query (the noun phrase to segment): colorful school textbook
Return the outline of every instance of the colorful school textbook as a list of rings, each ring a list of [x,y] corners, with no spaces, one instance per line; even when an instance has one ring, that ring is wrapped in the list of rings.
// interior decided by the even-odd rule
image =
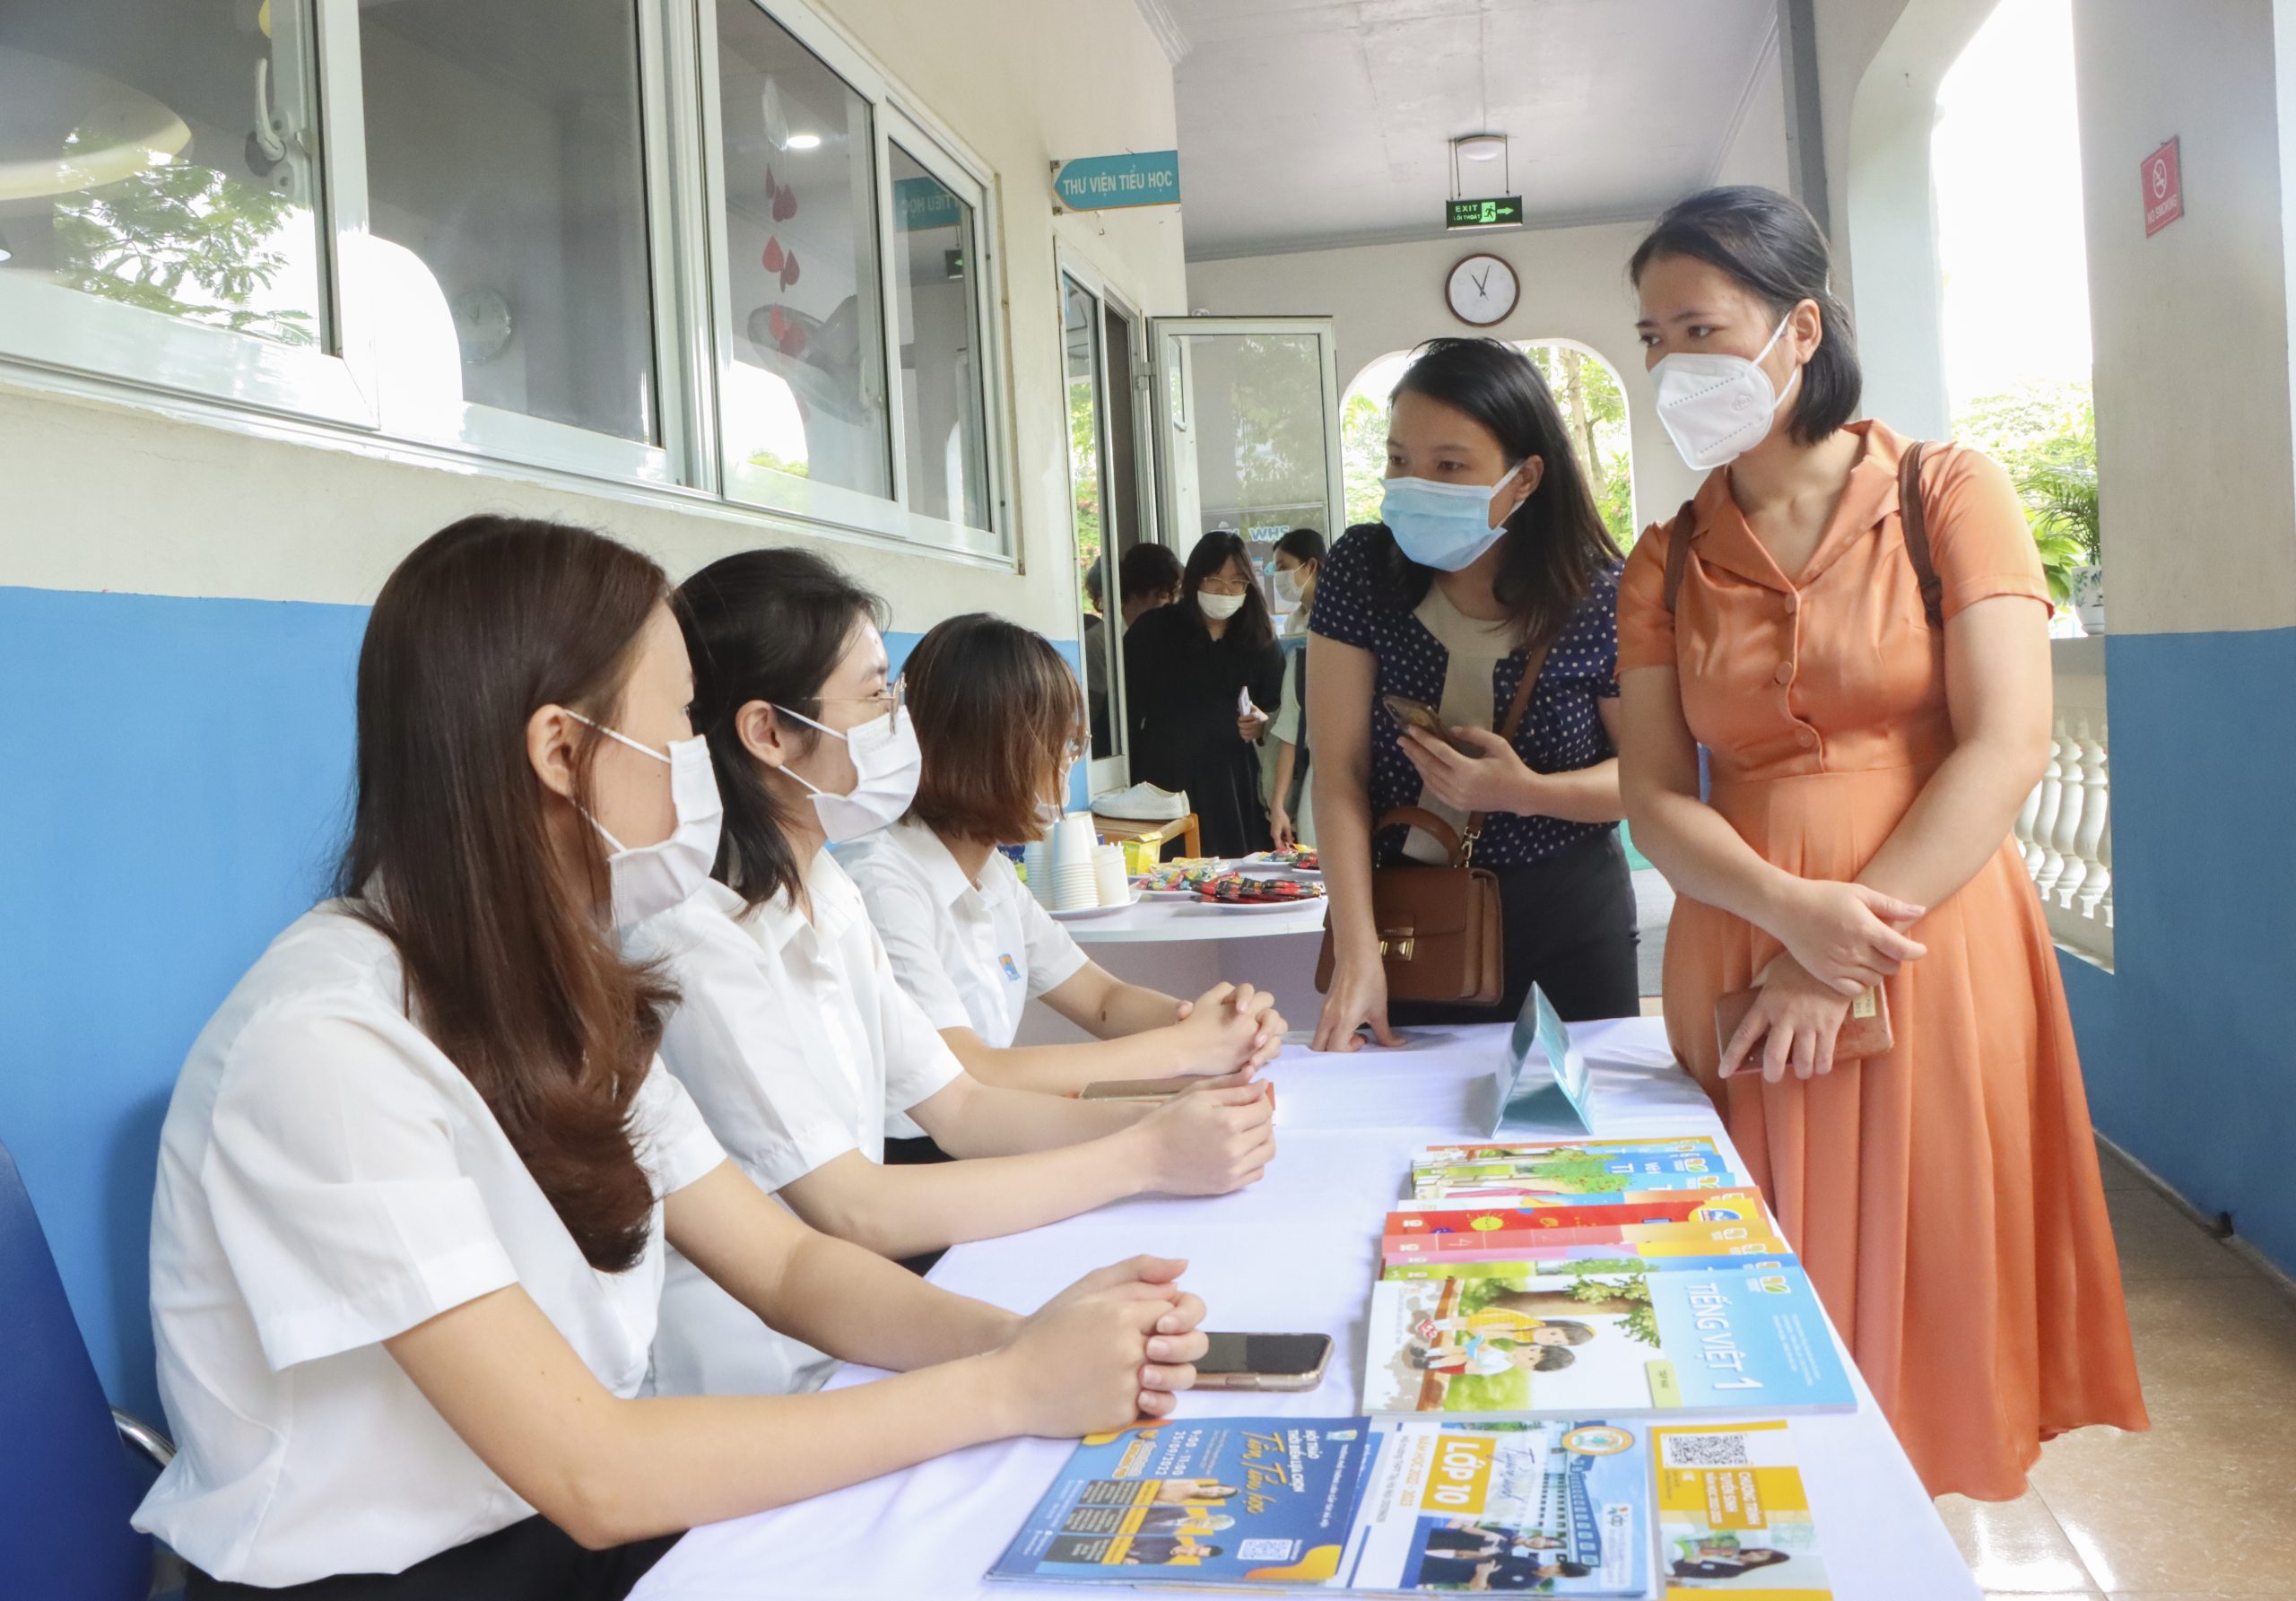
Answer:
[[[1480,1418],[1852,1409],[1854,1395],[1811,1285],[1791,1258],[1700,1271],[1622,1271],[1384,1280],[1375,1284],[1369,1316],[1362,1405],[1371,1414],[1436,1414]]]
[[[1451,1199],[1481,1205],[1518,1194],[1581,1196],[1653,1190],[1744,1188],[1744,1182],[1710,1139],[1701,1136],[1662,1141],[1587,1141],[1435,1147],[1414,1161],[1412,1177],[1413,1196],[1420,1200]]]
[[[1085,1440],[1056,1479],[989,1577],[1035,1581],[1401,1594],[1471,1590],[1523,1591],[1583,1597],[1646,1597],[1653,1587],[1653,1526],[1648,1442],[1641,1425],[1596,1420],[1502,1423],[1278,1417],[1162,1421]]]

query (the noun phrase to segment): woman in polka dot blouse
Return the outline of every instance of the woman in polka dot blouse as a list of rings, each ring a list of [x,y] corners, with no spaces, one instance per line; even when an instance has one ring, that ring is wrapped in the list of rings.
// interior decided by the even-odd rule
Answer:
[[[1621,554],[1598,516],[1551,392],[1520,351],[1494,340],[1448,338],[1426,344],[1393,392],[1383,522],[1350,528],[1323,563],[1310,622],[1309,704],[1315,810],[1329,895],[1335,970],[1313,1043],[1318,1049],[1357,1049],[1364,1026],[1379,1044],[1398,1043],[1390,1025],[1511,1019],[1535,981],[1569,1020],[1633,1014],[1639,1009],[1634,901],[1615,822],[1622,815],[1615,754],[1615,593]],[[1370,903],[1372,866],[1446,860],[1442,847],[1418,828],[1374,829],[1375,820],[1397,806],[1421,806],[1458,828],[1476,810],[1488,814],[1473,858],[1500,879],[1505,951],[1503,996],[1492,1008],[1388,1002]],[[1380,702],[1388,694],[1416,700],[1437,711],[1457,745],[1398,726]],[[1527,711],[1511,743],[1496,735],[1535,647],[1548,646]]]

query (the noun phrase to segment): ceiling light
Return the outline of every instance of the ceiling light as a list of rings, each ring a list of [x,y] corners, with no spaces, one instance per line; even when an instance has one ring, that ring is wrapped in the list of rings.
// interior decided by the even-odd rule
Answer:
[[[814,133],[793,133],[787,137],[787,149],[801,151],[818,148],[822,143],[822,136]]]
[[[1458,153],[1463,159],[1477,161],[1488,161],[1500,159],[1506,152],[1507,140],[1503,135],[1480,134],[1461,138],[1454,142]]]

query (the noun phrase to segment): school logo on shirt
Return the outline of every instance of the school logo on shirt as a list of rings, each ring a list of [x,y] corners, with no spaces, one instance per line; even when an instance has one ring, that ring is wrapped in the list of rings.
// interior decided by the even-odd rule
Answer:
[[[1008,953],[999,955],[999,960],[1002,970],[1007,980],[1019,982],[1022,976],[1013,957]]]

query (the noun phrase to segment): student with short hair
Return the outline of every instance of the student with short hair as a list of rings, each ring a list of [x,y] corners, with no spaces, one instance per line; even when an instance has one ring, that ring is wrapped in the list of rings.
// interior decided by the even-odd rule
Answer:
[[[710,564],[682,586],[680,608],[696,671],[691,714],[724,796],[726,823],[713,877],[629,933],[630,951],[654,964],[681,992],[665,1023],[662,1057],[744,1171],[814,1227],[891,1257],[922,1257],[954,1243],[1020,1231],[1142,1192],[1220,1195],[1257,1179],[1274,1151],[1270,1105],[1260,1085],[1205,1090],[1154,1109],[1024,1093],[972,1078],[899,982],[854,883],[826,847],[880,830],[907,811],[917,777],[917,740],[879,634],[880,601],[832,564],[802,549],[749,551]],[[669,1261],[654,1381],[666,1394],[769,1391],[818,1385],[831,1365],[817,1349],[761,1326],[713,1276],[674,1253]],[[886,1164],[887,1137],[928,1135],[961,1161],[927,1167]],[[1247,1054],[1257,1021],[1243,1016],[1210,1024],[1234,1060]]]
[[[1200,1301],[1176,1290],[1178,1264],[1141,1257],[1086,1277],[1026,1318],[941,1291],[799,1222],[741,1175],[655,1054],[674,993],[617,948],[614,934],[703,875],[718,839],[716,787],[684,714],[691,683],[665,577],[651,561],[596,534],[552,523],[477,516],[427,539],[383,585],[360,652],[355,809],[335,898],[297,919],[255,963],[194,1043],[163,1124],[152,1230],[152,1308],[161,1390],[179,1449],[135,1517],[189,1562],[191,1601],[288,1596],[337,1601],[613,1601],[690,1526],[770,1509],[1010,1433],[1076,1434],[1168,1414],[1203,1347]],[[897,1376],[827,1396],[641,1399],[668,1246],[752,1318]]]
[[[897,977],[969,1072],[984,1082],[1066,1094],[1100,1080],[1248,1075],[1279,1051],[1285,1022],[1252,986],[1222,984],[1189,1003],[1118,979],[1091,960],[1033,897],[996,846],[1034,840],[1059,817],[1072,764],[1082,757],[1076,677],[1048,641],[1031,631],[985,613],[940,622],[910,652],[902,676],[922,757],[918,788],[902,821],[843,848],[839,857],[859,887]],[[1015,1046],[1025,1005],[1037,998],[1096,1039],[1073,1045]]]

